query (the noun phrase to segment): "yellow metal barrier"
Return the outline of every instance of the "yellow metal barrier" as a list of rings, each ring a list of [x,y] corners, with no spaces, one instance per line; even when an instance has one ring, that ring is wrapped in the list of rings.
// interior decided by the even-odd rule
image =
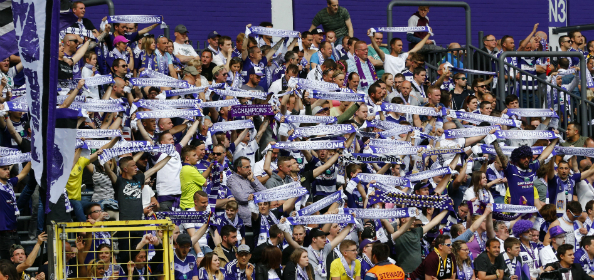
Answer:
[[[116,270],[118,266],[126,267],[129,263],[117,263],[114,256],[117,252],[130,255],[143,249],[147,254],[146,262],[138,262],[137,264],[146,265],[143,276],[148,276],[148,264],[162,265],[162,274],[150,274],[150,276],[165,280],[174,279],[173,248],[171,236],[175,225],[168,219],[166,220],[151,220],[117,221],[97,222],[93,225],[87,222],[57,223],[48,226],[48,255],[50,279],[54,280],[104,278],[96,276],[89,276],[86,269],[91,266],[85,260],[81,259],[82,254],[75,250],[71,249],[67,253],[68,242],[71,248],[82,248],[85,242],[91,242],[89,250],[81,250],[87,254],[95,255],[98,259],[100,251],[93,247],[99,239],[87,239],[90,232],[92,237],[97,233],[111,233],[109,239],[111,246],[109,251],[113,261],[108,264],[104,264],[104,270]],[[139,249],[132,245],[138,243],[147,232],[157,233],[157,237],[161,240],[162,248],[151,251],[157,254],[162,250],[162,262],[154,262],[148,261],[149,249],[145,246]],[[73,251],[77,252],[75,257],[76,265],[66,264],[66,259],[72,258]],[[118,251],[114,250],[114,241],[119,242]],[[72,270],[72,275],[68,278],[67,273]],[[120,274],[119,279],[128,277]],[[87,233],[85,238],[80,236]]]

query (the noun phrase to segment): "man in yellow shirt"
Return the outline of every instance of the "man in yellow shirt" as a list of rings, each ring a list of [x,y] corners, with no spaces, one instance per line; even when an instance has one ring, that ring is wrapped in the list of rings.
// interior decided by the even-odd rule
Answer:
[[[330,271],[330,275],[332,280],[361,280],[361,264],[359,260],[357,260],[357,245],[354,241],[350,240],[345,240],[341,242],[341,243],[339,248],[343,258],[338,258],[334,260],[331,264]]]
[[[198,156],[196,152],[196,146],[188,145],[182,149],[181,156],[183,160],[180,176],[181,190],[182,192],[180,200],[180,209],[185,210],[194,207],[194,194],[198,191],[202,191],[202,186],[205,184],[206,180],[198,170],[195,165],[198,163]]]
[[[82,177],[85,167],[89,164],[97,160],[99,156],[103,153],[103,149],[108,149],[115,145],[120,138],[119,137],[115,137],[108,143],[87,158],[81,156],[82,148],[76,149],[73,166],[70,173],[66,186],[67,194],[75,214],[77,221],[82,222],[86,222],[87,218],[84,212],[84,206],[81,200]]]

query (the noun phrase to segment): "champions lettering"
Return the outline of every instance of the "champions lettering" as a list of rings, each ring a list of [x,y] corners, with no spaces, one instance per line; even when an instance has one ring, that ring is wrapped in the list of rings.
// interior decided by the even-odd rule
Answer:
[[[427,178],[431,178],[436,176],[440,176],[446,174],[450,174],[451,172],[449,167],[445,167],[434,170],[431,170],[414,174],[412,174],[406,177],[412,182],[419,181]]]
[[[351,130],[352,126],[349,124],[345,125],[334,125],[320,126],[304,128],[300,128],[296,129],[293,135],[295,137],[299,137],[298,135],[324,134],[330,134],[347,130]]]
[[[111,22],[122,23],[138,23],[142,24],[143,23],[160,23],[161,21],[161,16],[147,16],[129,15],[125,15],[123,16],[110,16],[110,20]]]
[[[352,216],[346,215],[335,214],[333,215],[317,215],[307,216],[289,217],[293,220],[293,224],[301,224],[305,223],[312,224],[325,224],[329,222],[336,223],[349,223],[353,222]]]
[[[549,131],[528,131],[522,130],[510,131],[506,131],[500,130],[496,132],[498,137],[506,138],[527,139],[550,138],[555,136],[553,132]]]
[[[495,126],[491,126],[489,127],[472,128],[468,129],[457,129],[447,130],[445,131],[446,137],[448,136],[461,138],[462,137],[473,137],[473,136],[489,134],[492,129],[498,128],[500,127]]]
[[[272,148],[285,149],[306,150],[315,149],[335,149],[344,148],[344,142],[340,141],[306,141],[304,142],[280,142],[272,146]]]
[[[507,119],[496,117],[488,116],[480,114],[463,112],[459,111],[455,111],[456,115],[460,118],[475,120],[484,121],[492,123],[499,123],[501,124],[515,127],[515,123],[514,123],[513,119]]]

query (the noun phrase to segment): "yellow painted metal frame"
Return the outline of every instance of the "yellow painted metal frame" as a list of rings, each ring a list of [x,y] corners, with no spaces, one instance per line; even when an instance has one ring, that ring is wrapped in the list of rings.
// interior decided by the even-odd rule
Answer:
[[[145,220],[123,221],[113,221],[97,222],[93,225],[87,222],[81,222],[59,223],[53,224],[54,237],[48,245],[53,246],[55,269],[55,280],[66,280],[64,272],[65,268],[63,256],[64,256],[63,240],[62,236],[67,236],[68,233],[91,232],[106,232],[121,231],[125,232],[153,230],[163,230],[163,266],[164,280],[174,280],[173,245],[170,237],[174,229],[174,225],[169,218],[165,220]]]

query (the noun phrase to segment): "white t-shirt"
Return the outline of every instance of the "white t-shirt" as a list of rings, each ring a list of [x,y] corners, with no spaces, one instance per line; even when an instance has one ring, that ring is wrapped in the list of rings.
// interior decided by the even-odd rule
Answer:
[[[385,54],[384,65],[384,69],[385,73],[391,73],[389,74],[395,75],[402,72],[405,68],[405,66],[406,60],[408,56],[408,51],[407,53],[403,53],[398,55],[399,56],[393,56],[389,54]]]
[[[253,141],[248,142],[248,144],[245,144],[242,142],[238,144],[234,153],[233,158],[234,162],[238,157],[244,156],[250,159],[250,165],[253,167],[255,163],[255,153],[258,152],[259,147],[257,142],[252,140]]]
[[[176,42],[174,42],[174,49],[173,54],[177,56],[178,55],[188,56],[197,57],[198,55],[192,46],[188,44],[180,44]]]
[[[168,195],[181,195],[181,189],[180,176],[182,165],[181,158],[178,152],[176,151],[174,156],[170,159],[164,167],[157,172],[156,188],[159,196]],[[168,155],[161,152],[161,154],[156,162],[163,160]]]
[[[257,162],[253,165],[253,173],[255,177],[262,177],[267,175],[263,168],[264,164],[265,158]],[[278,170],[277,162],[275,161],[271,161],[270,168],[274,171]]]
[[[4,97],[8,89],[12,89],[14,86],[14,78],[17,74],[16,66],[12,66],[14,67],[10,67],[7,73],[0,71],[0,81],[2,78],[6,78],[7,80],[7,86],[5,87],[4,88],[2,92]]]
[[[144,208],[148,207],[151,203],[151,199],[155,194],[155,193],[150,186],[146,185],[142,188],[142,207]]]

